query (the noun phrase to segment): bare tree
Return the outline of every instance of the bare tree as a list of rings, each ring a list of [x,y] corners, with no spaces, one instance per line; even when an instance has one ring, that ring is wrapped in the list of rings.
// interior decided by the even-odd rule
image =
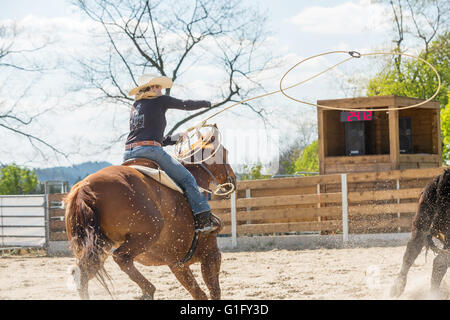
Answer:
[[[415,45],[419,44],[423,51],[424,59],[428,57],[431,42],[436,39],[439,35],[448,31],[450,15],[450,3],[446,0],[388,0],[391,8],[394,23],[393,28],[395,35],[392,41],[395,45],[394,52],[402,53],[409,49],[404,47],[405,42],[409,37]],[[396,67],[399,75],[402,76],[401,64],[402,56],[395,56],[394,61]],[[419,40],[418,43],[413,40]]]
[[[216,67],[222,75],[211,80],[212,96],[218,97],[212,108],[217,108],[229,102],[239,102],[261,87],[256,78],[259,73],[268,67],[272,55],[262,48],[267,35],[264,30],[265,16],[256,9],[247,7],[239,0],[210,0],[152,1],[145,0],[131,1],[109,0],[78,0],[73,2],[84,13],[100,25],[110,49],[106,56],[80,60],[83,70],[80,76],[88,88],[96,88],[99,92],[99,98],[103,101],[130,106],[133,100],[128,94],[130,84],[137,85],[136,77],[144,73],[153,73],[170,77],[175,84],[180,77],[188,73],[195,74],[195,66],[200,62]],[[175,123],[168,132],[169,135],[186,122],[200,116],[211,109],[204,109],[193,113]],[[266,122],[265,112],[255,104],[245,104]],[[171,95],[171,89],[166,89],[166,94]]]
[[[13,135],[24,137],[29,143],[44,159],[48,159],[47,150],[51,150],[55,154],[66,156],[67,155],[42,138],[32,133],[27,129],[35,119],[44,113],[49,110],[43,110],[33,113],[27,112],[23,112],[21,106],[24,98],[33,84],[25,81],[16,89],[18,94],[12,99],[6,99],[11,95],[6,93],[5,85],[9,80],[6,75],[8,70],[15,70],[16,73],[24,72],[29,73],[42,73],[45,69],[31,60],[27,59],[27,55],[45,48],[51,42],[46,42],[42,44],[28,48],[16,49],[15,43],[20,33],[14,24],[0,25],[0,73],[2,73],[0,90],[1,96],[5,98],[0,99],[0,127],[6,130]]]
[[[403,0],[389,0],[389,2],[392,12],[394,23],[395,36],[392,41],[395,45],[393,51],[397,53],[402,53],[402,43],[404,40],[404,25],[403,4]],[[394,62],[398,72],[401,74],[401,55],[397,55],[399,56],[394,56]]]
[[[438,0],[429,1],[407,0],[408,11],[412,21],[412,26],[410,32],[412,36],[420,40],[423,45],[424,56],[425,60],[428,56],[431,42],[437,38],[441,34],[449,30],[450,8],[450,4],[448,1]]]
[[[450,2],[447,0],[376,0],[376,2],[384,5],[386,9],[386,17],[390,17],[392,23],[391,32],[388,36],[392,42],[392,47],[386,49],[394,53],[404,53],[414,49],[415,53],[420,52],[422,58],[426,60],[429,56],[433,41],[437,40],[439,36],[448,34],[450,17]],[[361,77],[351,77],[337,84],[341,86],[340,89],[346,97],[353,93],[359,94],[366,91],[370,80],[372,76],[361,73]],[[391,70],[395,70],[398,77],[398,81],[405,81],[404,69],[402,67],[403,55],[393,55],[391,56],[386,56],[384,60],[380,65],[381,69],[386,71]],[[419,76],[419,70],[414,74],[408,76],[409,81],[416,81]]]

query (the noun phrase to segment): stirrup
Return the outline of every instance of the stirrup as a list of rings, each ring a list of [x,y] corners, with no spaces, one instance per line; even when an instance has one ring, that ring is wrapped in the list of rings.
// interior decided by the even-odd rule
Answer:
[[[214,219],[212,213],[211,215],[211,211],[206,211],[194,215],[194,222],[195,232],[198,233],[209,233],[213,232],[217,230],[221,227],[221,224],[219,219]]]
[[[215,226],[211,224],[211,225],[203,227],[203,228],[198,229],[198,228],[194,230],[197,233],[204,233],[206,234],[211,233],[215,231],[219,228],[219,226]]]

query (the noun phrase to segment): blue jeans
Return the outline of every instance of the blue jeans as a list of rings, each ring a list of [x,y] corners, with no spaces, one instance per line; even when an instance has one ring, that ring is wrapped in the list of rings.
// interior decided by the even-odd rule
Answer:
[[[164,151],[162,147],[154,146],[139,146],[125,151],[124,156],[124,161],[134,158],[145,158],[153,160],[158,163],[161,169],[167,173],[183,191],[192,210],[194,215],[202,212],[209,211],[210,207],[206,198],[199,190],[195,178],[181,163]]]

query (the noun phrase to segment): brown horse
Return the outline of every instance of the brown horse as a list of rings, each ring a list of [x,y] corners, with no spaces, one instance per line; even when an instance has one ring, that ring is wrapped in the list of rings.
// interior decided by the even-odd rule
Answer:
[[[77,266],[72,269],[72,274],[78,274],[77,289],[82,299],[88,299],[88,281],[96,276],[109,293],[105,277],[111,280],[104,267],[104,261],[110,254],[119,267],[142,289],[142,299],[154,299],[155,287],[135,268],[134,261],[148,266],[168,265],[176,277],[195,299],[207,299],[205,292],[200,288],[189,267],[193,263],[200,262],[203,279],[210,293],[211,299],[221,299],[221,292],[219,282],[219,274],[221,262],[221,255],[217,243],[217,232],[199,235],[197,247],[191,259],[184,263],[180,263],[186,256],[193,242],[195,232],[192,212],[184,195],[148,177],[131,167],[123,165],[108,167],[90,175],[73,187],[66,199],[66,230],[74,254],[77,260]],[[202,164],[183,164],[194,176],[199,186],[208,190],[210,185],[230,182],[234,185],[237,178],[227,161],[227,150],[222,146],[214,146],[220,148],[213,158]],[[203,153],[211,148],[212,142],[199,149]],[[140,159],[139,164],[146,160]]]
[[[420,197],[419,202],[418,209],[413,221],[411,239],[408,241],[406,251],[403,258],[403,262],[400,273],[397,277],[394,284],[391,289],[391,296],[400,296],[403,292],[406,284],[408,271],[421,251],[423,247],[430,248],[437,254],[433,262],[431,285],[432,294],[437,295],[442,280],[450,264],[450,169],[446,169],[443,173],[432,180],[424,189]],[[433,241],[433,237],[442,242],[443,248],[438,248]]]

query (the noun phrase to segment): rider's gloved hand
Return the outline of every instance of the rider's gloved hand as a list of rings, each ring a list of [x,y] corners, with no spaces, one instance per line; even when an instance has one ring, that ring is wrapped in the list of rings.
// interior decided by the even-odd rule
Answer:
[[[180,138],[189,135],[185,132],[179,132],[181,133],[177,133],[171,136],[168,135],[163,139],[162,146],[173,145],[177,143],[177,142]]]

